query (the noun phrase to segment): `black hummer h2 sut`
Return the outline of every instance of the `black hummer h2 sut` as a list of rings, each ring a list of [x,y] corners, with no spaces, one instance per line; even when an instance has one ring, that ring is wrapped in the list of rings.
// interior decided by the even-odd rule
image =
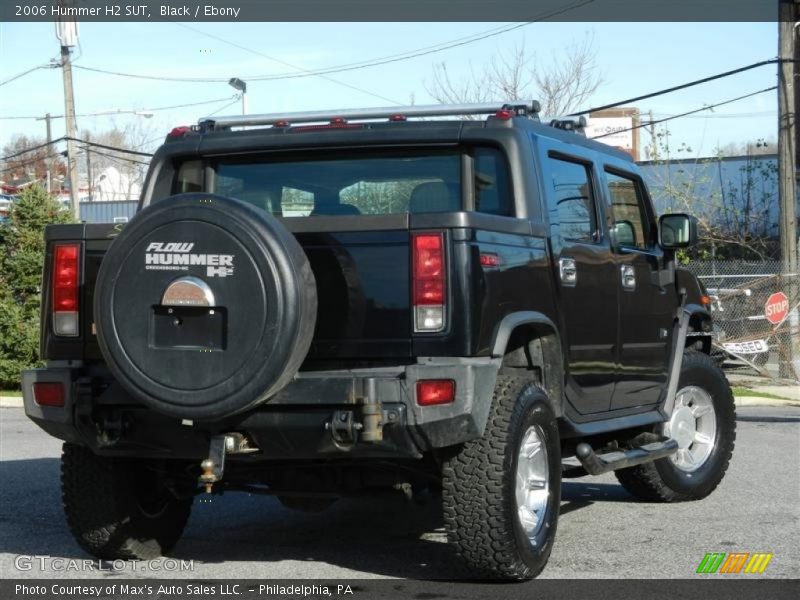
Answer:
[[[631,494],[650,501],[694,500],[710,495],[725,473],[734,445],[734,403],[724,375],[710,358],[708,298],[695,278],[675,265],[674,253],[697,237],[693,219],[685,215],[656,216],[636,166],[626,154],[582,137],[573,121],[538,122],[536,105],[497,104],[218,118],[174,130],[152,160],[138,214],[126,225],[60,225],[48,227],[44,278],[41,349],[48,366],[22,374],[26,413],[47,432],[64,440],[62,482],[67,521],[80,546],[101,558],[145,558],[169,551],[182,534],[194,495],[233,489],[275,495],[286,507],[320,511],[341,495],[376,488],[441,492],[447,536],[477,576],[522,579],[542,571],[555,539],[562,479],[612,471]],[[488,114],[483,120],[413,118]]]

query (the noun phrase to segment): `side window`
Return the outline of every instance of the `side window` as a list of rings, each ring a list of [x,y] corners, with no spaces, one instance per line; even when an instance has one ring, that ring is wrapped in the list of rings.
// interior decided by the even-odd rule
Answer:
[[[474,151],[475,207],[476,212],[505,216],[513,216],[512,201],[507,163],[504,156],[499,150],[487,148],[479,148]]]
[[[176,174],[172,192],[176,194],[202,191],[203,181],[203,173],[202,162],[198,160],[184,161],[180,166]]]
[[[550,171],[552,175],[553,194],[548,194],[548,207],[551,235],[570,240],[592,242],[596,229],[595,202],[592,186],[591,170],[589,166],[579,163],[550,157]]]
[[[635,179],[607,171],[606,175],[611,205],[611,220],[610,233],[615,245],[625,246],[646,249],[650,247],[651,237],[651,229],[647,218],[642,191]]]

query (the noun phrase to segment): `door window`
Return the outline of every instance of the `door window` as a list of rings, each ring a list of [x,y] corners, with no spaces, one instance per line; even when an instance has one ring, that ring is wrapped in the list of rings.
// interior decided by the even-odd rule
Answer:
[[[595,199],[592,190],[592,182],[589,165],[550,157],[550,169],[554,194],[548,195],[548,207],[551,235],[566,240],[593,242],[595,238],[596,224]]]
[[[610,233],[615,246],[624,246],[642,249],[648,249],[651,245],[651,229],[645,208],[643,195],[640,187],[635,179],[614,173],[606,172],[606,177],[611,205],[611,218]]]

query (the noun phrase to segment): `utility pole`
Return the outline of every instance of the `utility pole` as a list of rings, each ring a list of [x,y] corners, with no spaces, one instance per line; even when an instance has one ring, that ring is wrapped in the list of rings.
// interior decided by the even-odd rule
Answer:
[[[790,306],[797,302],[798,290],[797,280],[798,276],[796,196],[796,179],[797,173],[795,161],[796,155],[795,120],[795,24],[797,11],[794,0],[779,0],[779,45],[778,100],[779,131],[778,140],[778,164],[780,219],[780,246],[783,274],[788,280],[787,292],[790,299]],[[783,336],[782,348],[788,363],[783,369],[779,368],[779,375],[784,376],[794,374],[795,379],[800,379],[800,365],[795,340],[796,331],[800,325],[800,318],[795,307],[789,315],[789,332]]]
[[[86,160],[87,179],[88,191],[88,200],[89,202],[93,201],[93,188],[92,181],[93,181],[91,164],[90,153],[90,146],[86,145],[84,148]]]
[[[76,129],[74,99],[71,63],[71,47],[77,44],[78,33],[76,21],[64,18],[59,20],[56,24],[56,34],[61,46],[61,60],[64,88],[64,95],[67,142],[67,167],[70,186],[70,207],[75,219],[80,221],[78,194],[77,160],[75,143],[72,139],[76,137]],[[72,4],[69,0],[59,0],[60,5],[68,7]]]
[[[51,118],[51,113],[47,113],[43,118],[36,120],[45,120],[46,124],[46,138],[48,143],[52,142]]]
[[[779,65],[778,105],[779,117],[778,155],[780,218],[780,243],[781,257],[785,273],[797,273],[797,266],[796,180],[795,149],[795,91],[794,80],[795,68],[794,61],[795,33],[794,28],[795,6],[793,0],[779,0],[779,56],[782,61]]]
[[[44,120],[46,123],[46,140],[49,146],[52,142],[51,115],[48,111],[44,117],[38,118],[35,120]],[[52,158],[46,160],[47,168],[47,192],[51,194],[52,167],[53,163]]]

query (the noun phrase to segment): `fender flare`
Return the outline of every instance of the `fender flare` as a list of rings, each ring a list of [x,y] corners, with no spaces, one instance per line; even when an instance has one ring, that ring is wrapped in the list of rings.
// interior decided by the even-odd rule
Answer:
[[[553,321],[541,312],[535,311],[518,311],[507,315],[500,321],[495,330],[491,347],[491,354],[493,358],[502,358],[505,354],[514,331],[524,327],[531,327],[538,340],[542,341],[541,350],[542,383],[547,392],[551,402],[551,407],[557,417],[563,415],[566,399],[565,390],[566,360],[559,330]]]
[[[703,306],[699,304],[694,303],[690,303],[686,305],[686,309],[692,317],[699,316],[704,319],[711,319],[712,316],[709,310]]]

